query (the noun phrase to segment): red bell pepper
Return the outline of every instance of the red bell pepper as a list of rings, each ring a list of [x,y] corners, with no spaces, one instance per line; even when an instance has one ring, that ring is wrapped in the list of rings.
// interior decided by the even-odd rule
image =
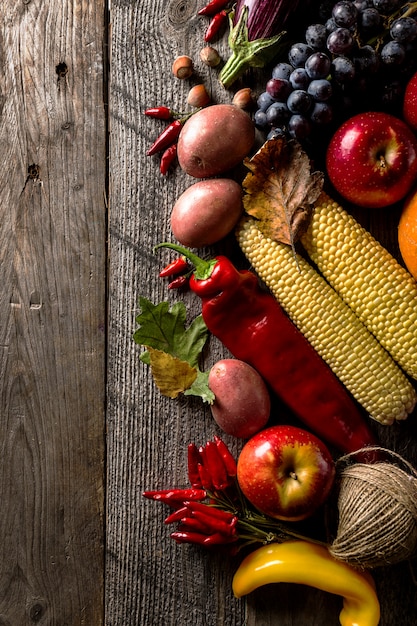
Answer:
[[[219,256],[209,261],[204,260],[178,244],[164,243],[157,246],[170,248],[185,256],[195,267],[190,279],[190,288],[202,299],[202,316],[210,332],[219,339],[235,357],[252,365],[293,413],[315,434],[342,452],[352,452],[364,447],[376,444],[375,438],[359,408],[337,377],[287,316],[274,297],[260,287],[257,277],[248,270],[239,271],[226,256]]]

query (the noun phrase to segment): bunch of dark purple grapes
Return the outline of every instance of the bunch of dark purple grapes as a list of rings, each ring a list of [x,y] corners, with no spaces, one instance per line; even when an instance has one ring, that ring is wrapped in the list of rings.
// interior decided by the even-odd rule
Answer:
[[[306,28],[303,42],[294,43],[289,49],[288,56],[277,63],[263,93],[259,96],[255,116],[255,124],[270,137],[282,134],[304,141],[321,136],[326,129],[330,129],[357,112],[368,110],[381,110],[395,114],[400,113],[405,84],[417,69],[417,2],[403,4],[403,0],[341,0],[320,7],[317,21]]]

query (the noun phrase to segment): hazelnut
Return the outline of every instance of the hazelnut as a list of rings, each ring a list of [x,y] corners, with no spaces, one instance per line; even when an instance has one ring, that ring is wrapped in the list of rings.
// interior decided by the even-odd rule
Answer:
[[[235,93],[233,98],[232,103],[239,108],[244,109],[251,109],[254,103],[251,88],[242,88]]]
[[[185,79],[190,77],[193,73],[194,67],[192,59],[188,56],[182,55],[175,59],[172,65],[172,72],[174,76],[180,79]]]
[[[217,50],[210,46],[206,46],[200,51],[200,55],[201,61],[205,64],[210,67],[215,67],[219,65],[221,58]]]
[[[199,108],[206,106],[210,101],[210,97],[204,85],[202,84],[197,84],[190,89],[187,99],[187,103],[191,106]]]

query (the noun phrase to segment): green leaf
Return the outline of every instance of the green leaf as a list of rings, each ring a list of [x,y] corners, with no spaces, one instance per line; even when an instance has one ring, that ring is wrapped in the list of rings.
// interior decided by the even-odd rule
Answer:
[[[215,396],[208,384],[209,371],[205,372],[197,371],[197,377],[189,389],[184,392],[184,395],[189,395],[201,397],[202,401],[211,405],[215,401]]]
[[[188,363],[192,367],[197,368],[199,356],[207,340],[209,332],[201,315],[197,316],[186,329],[186,308],[182,302],[177,302],[170,308],[168,302],[162,302],[155,305],[142,295],[139,299],[141,313],[135,318],[138,326],[133,335],[133,339],[137,344],[159,350]],[[149,364],[149,357],[145,352],[141,357],[142,361]]]

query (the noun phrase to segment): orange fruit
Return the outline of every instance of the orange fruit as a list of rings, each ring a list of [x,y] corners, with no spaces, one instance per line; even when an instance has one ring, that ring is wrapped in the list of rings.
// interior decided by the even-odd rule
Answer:
[[[400,217],[398,229],[398,242],[402,258],[408,270],[417,281],[417,190],[415,190],[408,198],[405,203],[402,211]]]

